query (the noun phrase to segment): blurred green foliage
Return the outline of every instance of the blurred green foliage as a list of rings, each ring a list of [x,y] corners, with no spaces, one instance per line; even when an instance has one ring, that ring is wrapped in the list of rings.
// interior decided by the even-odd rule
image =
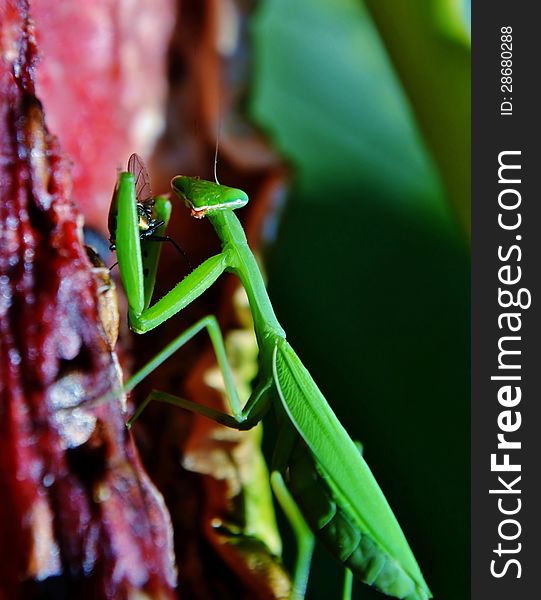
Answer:
[[[416,101],[423,78],[430,79],[442,60],[452,60],[454,79],[436,78],[438,86],[469,85],[469,62],[459,68],[456,53],[468,52],[468,42],[453,11],[432,11],[439,17],[427,21],[419,10],[450,2],[411,0],[400,11],[377,17],[378,29],[366,8],[357,0],[266,0],[260,4],[252,29],[255,51],[252,114],[295,168],[293,186],[277,241],[269,258],[270,294],[290,340],[352,436],[363,441],[364,454],[397,515],[436,599],[466,598],[469,594],[469,257],[464,225],[470,199],[455,190],[469,190],[469,147],[461,147],[469,137],[469,105],[458,103],[433,110]],[[408,35],[390,41],[381,20],[395,18],[400,26],[426,38],[417,45],[436,44],[440,49],[424,63],[423,72],[413,77],[410,64],[392,62]],[[341,571],[322,550],[316,557],[309,599],[339,598]],[[443,141],[436,147],[426,132],[430,121],[441,131],[442,121],[452,128],[450,149]],[[354,598],[382,598],[379,594],[357,583]],[[441,153],[455,153],[458,164],[450,167]],[[386,8],[399,2],[385,1]]]
[[[470,109],[470,42],[467,26],[463,19],[463,5],[461,0],[417,0],[405,3],[400,0],[366,0],[412,106],[419,127],[435,160],[449,199],[458,217],[468,232],[470,228],[470,166],[471,160]]]

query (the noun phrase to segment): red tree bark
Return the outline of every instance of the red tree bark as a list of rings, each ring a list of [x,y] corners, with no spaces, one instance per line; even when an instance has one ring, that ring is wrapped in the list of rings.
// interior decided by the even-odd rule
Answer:
[[[125,426],[121,402],[108,402],[86,408],[77,406],[120,385],[117,361],[100,316],[115,312],[106,275],[89,262],[82,242],[80,213],[69,200],[70,178],[56,140],[48,133],[34,88],[36,50],[27,1],[1,1],[0,8],[0,326],[0,598],[32,598],[54,593],[71,598],[131,598],[136,593],[153,598],[172,598],[175,579],[170,523],[161,498],[146,477]],[[115,330],[110,321],[105,324],[109,331]]]

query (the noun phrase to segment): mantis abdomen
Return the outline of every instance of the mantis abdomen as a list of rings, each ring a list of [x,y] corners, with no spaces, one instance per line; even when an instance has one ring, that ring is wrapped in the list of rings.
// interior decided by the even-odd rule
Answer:
[[[323,474],[322,470],[303,441],[299,438],[290,457],[286,479],[289,488],[304,516],[317,537],[327,548],[330,553],[364,582],[375,587],[384,593],[408,600],[425,600],[428,596],[392,557],[387,554],[356,521],[344,505],[335,501],[331,487],[331,480]]]

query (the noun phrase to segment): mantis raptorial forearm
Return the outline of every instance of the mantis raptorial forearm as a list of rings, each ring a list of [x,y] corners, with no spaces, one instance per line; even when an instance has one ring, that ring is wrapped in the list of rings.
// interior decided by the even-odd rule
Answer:
[[[210,336],[225,383],[230,412],[224,413],[163,392],[156,392],[147,400],[156,399],[180,406],[237,429],[247,429],[258,423],[272,404],[279,422],[279,445],[275,453],[273,482],[279,499],[286,505],[294,499],[304,519],[292,518],[298,533],[301,558],[296,569],[296,598],[303,597],[311,552],[310,529],[354,575],[390,595],[411,600],[426,600],[431,595],[407,542],[384,496],[359,451],[336,417],[311,376],[287,341],[285,334],[276,317],[256,261],[248,245],[242,226],[233,211],[249,202],[247,195],[240,190],[184,176],[174,177],[172,189],[197,218],[208,217],[221,243],[222,250],[195,269],[154,305],[150,306],[159,256],[158,238],[164,236],[171,209],[171,203],[164,198],[138,203],[133,174],[121,173],[110,215],[112,243],[116,246],[119,269],[129,302],[129,324],[134,331],[142,334],[159,325],[194,301],[226,271],[236,274],[247,292],[259,350],[259,371],[253,392],[245,405],[241,406],[235,387],[218,324],[213,317],[207,317],[179,336],[142,371],[144,376],[200,331],[206,330]],[[351,583],[346,575],[344,597],[348,597]],[[139,415],[143,405],[130,422]]]

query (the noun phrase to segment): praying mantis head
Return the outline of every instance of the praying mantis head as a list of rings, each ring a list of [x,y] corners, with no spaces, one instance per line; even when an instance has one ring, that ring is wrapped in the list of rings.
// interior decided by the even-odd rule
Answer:
[[[195,178],[186,176],[175,176],[171,183],[172,188],[175,192],[185,203],[190,208],[192,216],[196,218],[201,218],[213,212],[227,210],[233,210],[245,206],[248,201],[248,195],[242,190]]]

